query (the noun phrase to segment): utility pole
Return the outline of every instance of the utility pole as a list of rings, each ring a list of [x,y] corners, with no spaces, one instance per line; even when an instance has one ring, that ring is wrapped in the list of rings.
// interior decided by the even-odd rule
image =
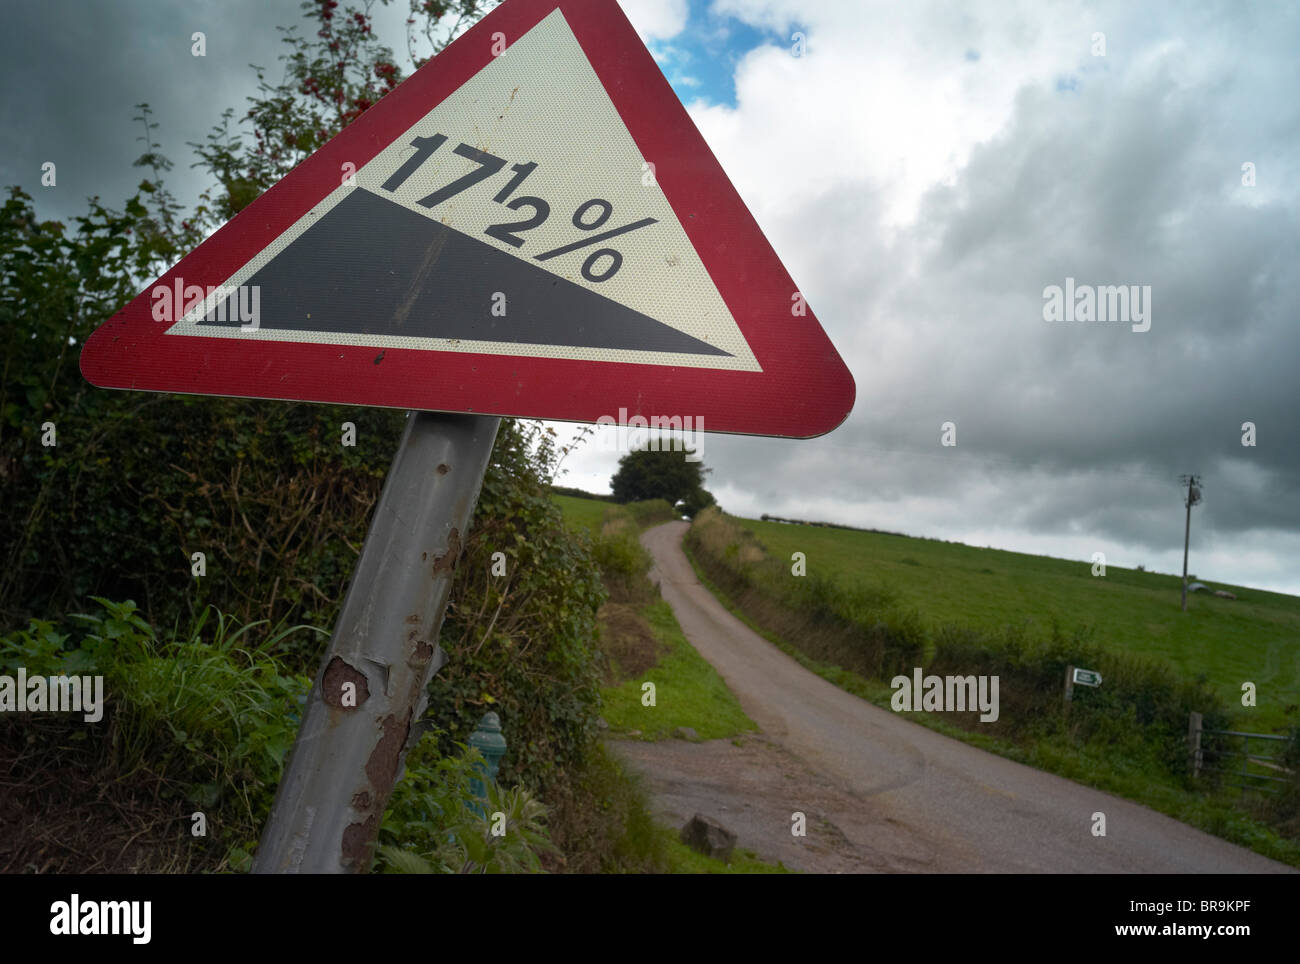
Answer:
[[[1192,506],[1201,502],[1200,481],[1198,476],[1191,474],[1181,476],[1179,480],[1188,486],[1188,491],[1186,499],[1186,517],[1183,576],[1182,585],[1182,611],[1186,612],[1187,606],[1188,574],[1188,557],[1190,530],[1190,515]]]

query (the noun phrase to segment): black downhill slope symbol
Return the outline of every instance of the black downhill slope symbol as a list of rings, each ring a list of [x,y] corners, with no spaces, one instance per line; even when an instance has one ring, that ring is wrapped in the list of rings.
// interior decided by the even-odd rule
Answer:
[[[729,353],[498,249],[358,187],[244,283],[259,288],[259,329],[470,340],[490,342],[665,352],[730,357]],[[208,327],[239,327],[237,293],[227,298],[226,321],[217,321],[215,310],[198,324]],[[498,293],[505,296],[505,316],[493,316]]]

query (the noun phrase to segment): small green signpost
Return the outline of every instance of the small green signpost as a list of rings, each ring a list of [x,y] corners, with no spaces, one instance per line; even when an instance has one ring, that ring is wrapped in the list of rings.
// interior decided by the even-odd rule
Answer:
[[[1102,678],[1100,672],[1080,668],[1074,668],[1072,681],[1074,684],[1095,687],[1101,686]]]

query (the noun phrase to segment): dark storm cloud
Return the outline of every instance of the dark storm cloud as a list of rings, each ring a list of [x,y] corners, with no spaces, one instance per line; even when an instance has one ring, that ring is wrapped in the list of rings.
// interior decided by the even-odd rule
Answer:
[[[1196,469],[1220,481],[1214,523],[1229,528],[1258,527],[1262,511],[1278,526],[1300,528],[1300,502],[1239,509],[1246,495],[1223,468],[1242,460],[1264,475],[1268,492],[1291,489],[1300,461],[1297,443],[1295,363],[1300,357],[1300,327],[1295,324],[1300,297],[1300,236],[1293,207],[1280,203],[1252,206],[1238,168],[1256,147],[1221,122],[1225,109],[1207,105],[1201,92],[1184,92],[1159,71],[1122,99],[1105,90],[1066,99],[1038,91],[1022,96],[1013,125],[994,142],[977,150],[957,186],[933,194],[917,229],[937,242],[922,271],[930,284],[900,293],[900,309],[935,312],[934,299],[959,311],[962,348],[942,358],[919,412],[931,424],[947,411],[979,454],[1025,460],[1070,471],[1139,468],[1156,478]],[[1081,285],[1151,284],[1152,329],[1141,333],[1113,323],[1044,322],[1041,315],[1045,285],[1064,285],[1068,276]],[[1087,502],[1061,501],[1062,518],[1088,518]],[[1250,420],[1259,427],[1259,445],[1242,448],[1241,423]],[[1143,535],[1102,519],[1094,520],[1108,536]]]
[[[269,79],[279,80],[280,35],[274,27],[300,22],[299,0],[231,0],[227,2],[146,2],[82,3],[54,1],[6,5],[0,37],[1,90],[0,123],[6,145],[0,160],[0,184],[19,184],[36,199],[38,216],[63,219],[85,212],[85,197],[96,194],[109,206],[119,206],[145,175],[131,163],[143,153],[142,126],[132,121],[137,103],[149,102],[159,125],[156,136],[175,166],[167,183],[181,201],[192,201],[209,182],[204,174],[189,167],[194,159],[185,142],[203,140],[226,106],[241,114],[257,83],[249,62],[267,67]],[[57,164],[57,186],[41,187],[41,165],[48,160]],[[191,56],[193,32],[206,34],[206,57]]]

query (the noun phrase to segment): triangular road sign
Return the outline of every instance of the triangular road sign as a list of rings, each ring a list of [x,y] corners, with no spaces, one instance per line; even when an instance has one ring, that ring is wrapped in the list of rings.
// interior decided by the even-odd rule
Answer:
[[[478,413],[590,422],[605,416],[693,417],[702,430],[805,438],[830,431],[848,415],[856,393],[851,375],[615,0],[507,0],[240,213],[94,333],[80,356],[84,376],[101,387]]]

